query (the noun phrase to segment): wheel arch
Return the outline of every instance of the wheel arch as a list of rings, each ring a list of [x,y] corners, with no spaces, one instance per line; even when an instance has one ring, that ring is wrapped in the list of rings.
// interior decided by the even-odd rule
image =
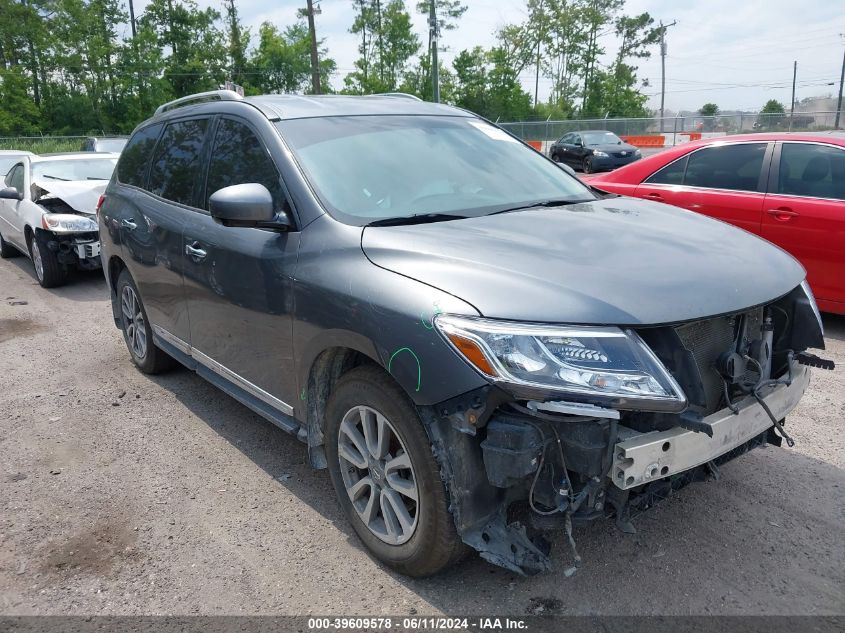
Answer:
[[[117,281],[119,276],[123,270],[128,268],[125,262],[117,255],[112,255],[104,268],[106,279],[110,294],[113,316],[116,327],[120,328],[120,312],[119,303],[117,300]]]

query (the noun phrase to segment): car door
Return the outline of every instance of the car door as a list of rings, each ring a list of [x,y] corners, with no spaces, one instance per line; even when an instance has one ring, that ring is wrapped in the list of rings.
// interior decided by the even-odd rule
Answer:
[[[192,206],[200,188],[202,157],[211,119],[206,117],[175,120],[166,125],[154,149],[144,190],[121,187],[130,204],[123,204],[120,217],[115,218],[118,224],[123,248],[155,334],[184,352],[190,347],[190,328],[184,290],[183,271],[185,260],[182,239],[183,227],[195,214]],[[131,146],[121,160],[117,177],[121,178],[121,167],[132,165],[136,154]],[[156,129],[147,129],[151,138],[158,136]],[[140,148],[144,138],[139,138],[135,148]],[[142,172],[145,164],[139,161]]]
[[[779,143],[774,155],[774,166],[769,181],[769,190],[765,198],[765,212],[762,219],[762,236],[795,256],[807,269],[809,282],[822,308],[842,313],[845,309],[845,148],[826,144],[787,141]]]
[[[583,140],[580,134],[572,134],[570,141],[566,146],[566,150],[564,154],[565,162],[571,166],[575,167],[579,167],[583,164],[584,149]]]
[[[283,413],[290,414],[296,398],[292,340],[293,276],[299,244],[299,234],[295,229],[288,232],[251,228],[227,227],[214,220],[208,212],[208,197],[220,188],[243,183],[261,183],[271,192],[277,213],[292,214],[280,174],[267,148],[273,131],[269,124],[261,132],[240,118],[220,116],[209,155],[205,189],[200,206],[184,229],[186,295],[191,326],[192,353],[197,362]]]
[[[0,204],[0,230],[5,240],[23,252],[27,252],[25,241],[22,214],[23,200],[1,199]],[[7,187],[13,187],[19,192],[24,192],[24,200],[27,196],[25,181],[27,162],[21,162],[14,165],[7,174],[3,184]]]
[[[635,196],[675,205],[725,221],[757,234],[760,234],[765,187],[773,144],[765,142],[719,144],[698,149],[659,170],[644,180],[636,190]]]

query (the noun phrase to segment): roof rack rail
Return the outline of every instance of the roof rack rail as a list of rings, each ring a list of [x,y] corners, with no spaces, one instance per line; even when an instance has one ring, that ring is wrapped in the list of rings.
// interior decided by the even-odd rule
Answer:
[[[194,103],[199,103],[207,101],[238,101],[244,99],[237,92],[230,90],[215,90],[194,94],[179,98],[161,105],[155,110],[154,117],[165,112]]]
[[[386,96],[391,97],[404,98],[413,100],[418,101],[424,101],[416,95],[400,92],[386,92],[384,93],[376,93],[372,96]]]

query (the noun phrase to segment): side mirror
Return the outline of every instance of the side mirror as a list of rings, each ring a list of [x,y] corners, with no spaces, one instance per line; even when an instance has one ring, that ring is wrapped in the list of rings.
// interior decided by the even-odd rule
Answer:
[[[18,200],[17,201],[23,200],[23,193],[19,191],[13,187],[6,187],[0,190],[0,199]]]
[[[257,183],[244,183],[223,188],[213,193],[209,199],[209,209],[212,216],[226,226],[266,228],[272,228],[280,230],[287,230],[290,226],[290,220],[283,214],[275,214],[271,194],[264,185]]]

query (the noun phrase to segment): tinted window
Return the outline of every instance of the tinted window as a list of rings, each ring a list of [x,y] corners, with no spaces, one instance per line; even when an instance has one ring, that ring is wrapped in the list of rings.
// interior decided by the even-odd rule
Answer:
[[[778,193],[811,197],[840,199],[845,200],[845,150],[819,145],[795,143],[784,143],[781,150],[781,159],[778,181]]]
[[[644,182],[655,184],[682,185],[687,162],[687,156],[669,164],[648,177]]]
[[[118,180],[123,183],[143,188],[146,168],[162,128],[162,124],[155,124],[137,131],[130,140],[120,158],[117,168]]]
[[[14,166],[9,173],[6,180],[7,184],[21,192],[24,190],[24,173],[23,166],[19,164]]]
[[[565,135],[560,139],[559,143],[565,144],[569,144],[571,143],[573,139],[573,133],[569,133]]]
[[[276,211],[282,211],[284,207],[284,197],[280,183],[280,176],[265,147],[247,125],[228,119],[221,119],[216,132],[208,172],[206,191],[206,209],[208,196],[220,189],[228,186],[246,183],[259,183],[265,186],[273,196]]]
[[[200,174],[200,156],[209,119],[195,119],[172,123],[167,126],[156,149],[151,168],[148,188],[150,192],[175,202],[192,206],[194,186]]]
[[[689,157],[684,184],[690,186],[747,191],[757,191],[760,173],[767,143],[750,143],[709,147],[692,153]]]
[[[91,148],[99,152],[109,152],[120,153],[127,144],[127,140],[123,138],[118,139],[101,139],[96,142],[96,144]]]

